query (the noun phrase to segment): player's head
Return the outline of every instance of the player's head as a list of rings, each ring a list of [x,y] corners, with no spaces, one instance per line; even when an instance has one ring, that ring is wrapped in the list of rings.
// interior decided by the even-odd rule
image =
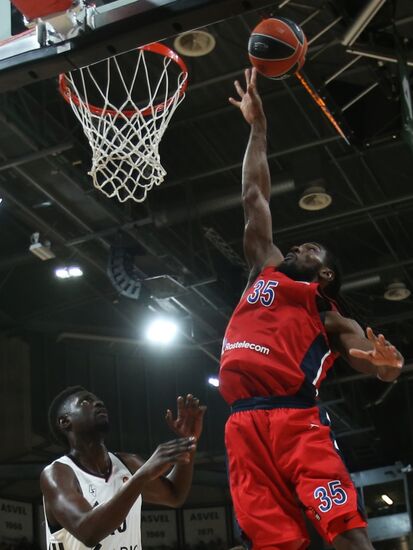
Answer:
[[[340,290],[341,282],[341,275],[338,263],[333,254],[322,244],[315,242],[310,242],[292,247],[283,260],[278,269],[293,279],[311,282],[319,282],[325,293],[331,298],[335,298]]]
[[[70,445],[77,436],[88,436],[92,437],[107,432],[109,425],[108,415],[104,405],[103,401],[81,386],[73,386],[65,389],[54,398],[49,408],[48,414],[49,426],[52,433],[56,440],[65,445]]]

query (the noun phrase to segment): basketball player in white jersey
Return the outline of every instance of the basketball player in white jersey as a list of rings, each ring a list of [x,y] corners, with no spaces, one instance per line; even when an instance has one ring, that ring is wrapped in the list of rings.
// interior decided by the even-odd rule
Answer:
[[[149,503],[178,507],[185,501],[191,485],[196,444],[202,430],[203,418],[206,408],[199,405],[199,401],[191,395],[178,398],[178,414],[175,421],[171,411],[167,410],[166,421],[179,438],[160,445],[146,462],[131,453],[109,453],[103,441],[109,425],[107,410],[100,399],[80,386],[67,388],[56,397],[49,408],[49,422],[52,433],[69,447],[68,453],[47,466],[42,473],[40,482],[44,501],[48,550],[81,550],[92,547],[96,550],[141,550],[140,517],[142,498]]]

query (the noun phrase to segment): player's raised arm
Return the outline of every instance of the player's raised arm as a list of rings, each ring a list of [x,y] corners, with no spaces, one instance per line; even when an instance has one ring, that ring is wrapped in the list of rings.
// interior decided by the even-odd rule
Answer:
[[[271,188],[271,182],[267,156],[267,124],[260,97],[256,86],[257,74],[255,69],[245,70],[246,87],[245,91],[237,80],[234,84],[240,99],[229,98],[230,103],[239,108],[246,121],[251,126],[250,135],[243,162],[242,181],[242,195],[245,219],[244,242],[244,251],[245,257],[252,272],[257,273],[266,265],[277,265],[282,262],[283,256],[277,247],[273,244],[272,231],[272,219],[269,205]]]
[[[326,330],[334,346],[342,355],[345,360],[356,370],[363,373],[376,375],[381,380],[387,382],[391,382],[397,378],[400,374],[404,363],[403,357],[397,349],[391,343],[386,340],[382,334],[376,336],[371,328],[367,328],[366,336],[358,323],[351,319],[346,318],[335,312],[327,312],[325,320],[325,324]]]

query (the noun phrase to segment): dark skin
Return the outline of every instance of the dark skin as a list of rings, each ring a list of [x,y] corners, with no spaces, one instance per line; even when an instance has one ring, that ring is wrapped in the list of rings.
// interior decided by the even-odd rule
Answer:
[[[251,128],[250,137],[243,163],[243,185],[242,194],[245,218],[244,241],[244,254],[250,269],[249,285],[253,282],[262,269],[268,266],[274,266],[288,275],[290,271],[295,274],[294,279],[319,283],[321,289],[325,289],[335,276],[334,271],[325,265],[326,251],[319,243],[310,242],[295,246],[284,256],[273,240],[272,216],[269,203],[270,199],[271,181],[266,152],[266,134],[267,124],[261,100],[256,85],[257,72],[249,69],[245,71],[246,81],[246,91],[237,80],[234,85],[241,99],[228,99],[234,106],[238,107]],[[366,336],[357,321],[343,317],[338,312],[328,311],[326,315],[325,326],[332,348],[340,353],[355,370],[365,373],[374,374],[382,380],[390,382],[399,376],[404,362],[403,358],[396,348],[386,341],[383,335],[375,336],[371,329],[367,329]]]
[[[199,405],[199,400],[189,394],[185,398],[179,397],[177,401],[178,411],[176,420],[169,409],[166,414],[166,422],[179,438],[160,445],[146,462],[137,455],[125,453],[118,453],[119,458],[125,463],[133,475],[112,499],[95,507],[91,506],[83,496],[73,470],[65,464],[57,463],[48,466],[41,474],[40,483],[45,502],[45,508],[48,521],[52,529],[63,527],[88,547],[93,547],[120,526],[140,494],[146,502],[174,507],[180,507],[185,500],[191,486],[196,445],[202,431],[203,418],[206,408]],[[85,469],[96,475],[105,476],[110,472],[110,458],[104,442],[104,437],[108,427],[108,414],[101,400],[89,392],[80,392],[69,397],[59,414],[58,425],[67,437],[70,448],[69,455]]]
[[[239,109],[250,128],[250,136],[243,163],[243,182],[242,195],[245,221],[244,238],[244,254],[250,268],[249,287],[263,269],[268,266],[274,266],[295,280],[319,283],[321,290],[334,280],[335,272],[326,265],[326,251],[322,245],[310,242],[295,246],[284,256],[278,247],[273,243],[273,231],[270,204],[271,180],[267,158],[266,143],[267,123],[262,104],[257,88],[257,74],[255,69],[246,69],[245,74],[245,90],[237,80],[235,86],[239,99],[229,98],[230,103]],[[382,334],[376,336],[370,327],[365,334],[357,322],[333,311],[326,311],[325,327],[332,349],[340,353],[350,366],[359,372],[376,375],[380,380],[391,382],[399,376],[404,363],[403,358],[396,348],[387,341]],[[339,550],[369,550],[373,548],[368,538],[366,529],[352,529],[336,537],[333,542],[335,548]]]

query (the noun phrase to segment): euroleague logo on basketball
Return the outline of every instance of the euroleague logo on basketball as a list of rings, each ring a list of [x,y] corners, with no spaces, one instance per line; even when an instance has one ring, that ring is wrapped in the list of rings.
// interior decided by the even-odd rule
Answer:
[[[269,48],[268,45],[262,42],[256,41],[254,47],[255,45],[255,52],[258,53],[264,54],[268,49]]]

